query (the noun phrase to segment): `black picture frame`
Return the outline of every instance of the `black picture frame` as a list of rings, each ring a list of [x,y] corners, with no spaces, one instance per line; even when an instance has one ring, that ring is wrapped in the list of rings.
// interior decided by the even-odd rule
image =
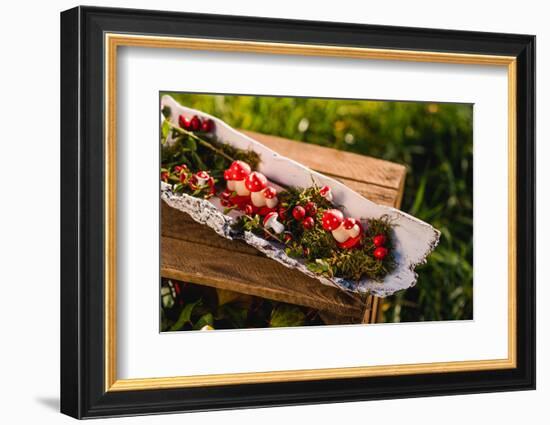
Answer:
[[[108,8],[78,7],[61,13],[61,364],[61,413],[80,418],[320,403],[535,389],[535,37],[528,35],[489,33],[242,17]],[[511,369],[289,382],[110,392],[105,391],[104,289],[105,253],[104,227],[105,153],[102,141],[104,136],[104,36],[105,32],[128,33],[288,43],[513,56],[517,59],[517,368]]]

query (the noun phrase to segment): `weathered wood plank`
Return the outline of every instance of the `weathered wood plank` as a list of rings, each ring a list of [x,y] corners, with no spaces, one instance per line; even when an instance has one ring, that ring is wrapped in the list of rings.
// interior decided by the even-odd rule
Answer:
[[[241,252],[187,241],[164,236],[161,239],[162,265],[162,275],[166,277],[238,292],[293,304],[297,304],[331,312],[340,315],[351,316],[360,321],[363,309],[363,302],[357,297],[321,284],[317,281],[287,268],[266,257],[252,257]]]
[[[187,215],[162,203],[161,210],[162,233],[161,252],[161,273],[163,277],[186,280],[196,283],[291,303],[296,303],[342,315],[360,317],[363,303],[360,297],[344,293],[338,289],[322,285],[318,281],[293,270],[287,268],[266,257],[257,250],[242,241],[233,241],[218,236],[213,230],[194,221]]]
[[[398,191],[406,174],[406,168],[402,165],[383,160],[312,144],[302,143],[279,137],[241,130],[244,133],[277,152],[301,163],[317,171],[333,177],[340,177],[350,180],[369,183]]]
[[[388,206],[396,206],[396,198],[398,194],[396,190],[364,182],[360,182],[353,180],[345,179],[347,178],[333,176],[333,178],[343,183],[350,188],[363,196],[376,203]]]
[[[236,241],[223,238],[218,235],[210,228],[194,221],[189,215],[168,206],[165,202],[161,202],[161,235],[198,244],[231,251],[231,250],[254,257],[261,257],[264,255],[253,247],[241,241]]]

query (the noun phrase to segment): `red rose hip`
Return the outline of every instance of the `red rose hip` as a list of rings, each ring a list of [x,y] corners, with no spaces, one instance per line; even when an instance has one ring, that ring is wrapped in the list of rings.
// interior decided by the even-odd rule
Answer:
[[[386,236],[382,234],[380,234],[373,237],[373,242],[376,247],[380,247],[384,245],[386,242]]]
[[[307,230],[309,230],[313,228],[315,224],[314,219],[311,217],[306,217],[303,221],[303,227]]]
[[[309,201],[311,202],[307,202],[305,209],[308,216],[313,216],[316,214],[317,210],[317,206],[315,202]]]
[[[304,218],[306,214],[306,210],[301,206],[295,206],[292,212],[293,217],[297,220],[301,222]]]
[[[192,131],[196,131],[200,130],[201,126],[201,121],[199,117],[197,116],[193,116],[190,121],[189,128]]]
[[[211,119],[207,119],[203,121],[201,125],[201,131],[208,133],[212,131],[214,127],[214,121]]]
[[[375,249],[373,254],[376,259],[380,261],[381,261],[387,256],[388,252],[388,250],[384,247],[379,247]]]
[[[182,115],[180,115],[178,119],[178,123],[180,127],[186,130],[190,130],[190,120],[184,116]]]

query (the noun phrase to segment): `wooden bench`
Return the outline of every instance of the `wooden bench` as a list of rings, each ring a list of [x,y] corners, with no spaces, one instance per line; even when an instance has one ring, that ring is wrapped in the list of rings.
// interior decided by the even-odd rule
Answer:
[[[252,247],[243,242],[224,239],[206,226],[196,223],[186,214],[171,208],[162,201],[161,214],[161,273],[162,277],[194,283],[318,309],[324,321],[331,324],[344,323],[373,323],[377,321],[378,298],[371,296],[363,297],[345,292],[322,284],[318,281],[269,259]],[[242,131],[277,152],[342,182],[354,190],[375,202],[390,206],[399,207],[402,199],[406,171],[404,166],[379,159],[248,131]]]

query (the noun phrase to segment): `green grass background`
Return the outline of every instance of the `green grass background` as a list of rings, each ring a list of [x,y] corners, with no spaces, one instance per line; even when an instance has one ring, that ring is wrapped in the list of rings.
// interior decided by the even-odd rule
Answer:
[[[416,286],[386,299],[383,305],[384,320],[388,322],[471,319],[473,306],[472,236],[473,232],[473,145],[472,140],[473,110],[472,105],[433,103],[320,99],[308,98],[207,95],[168,93],[183,105],[201,110],[220,118],[233,127],[256,131],[380,158],[407,166],[407,177],[402,206],[403,210],[435,226],[442,234],[440,244],[429,257],[427,264],[417,268],[419,278]]]

